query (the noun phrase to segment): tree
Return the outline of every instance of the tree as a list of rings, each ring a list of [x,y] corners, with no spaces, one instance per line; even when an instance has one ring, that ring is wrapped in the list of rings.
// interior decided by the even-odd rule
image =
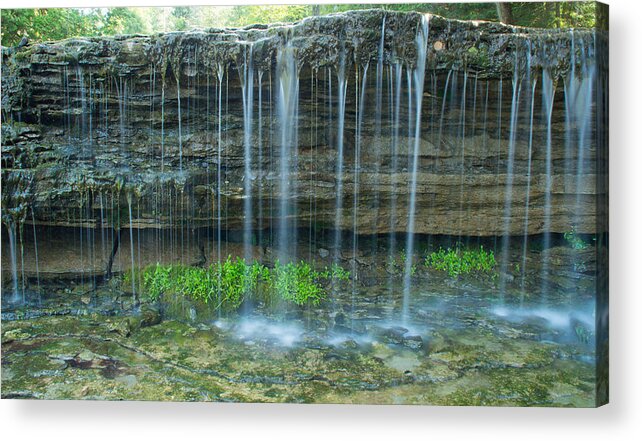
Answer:
[[[57,8],[36,8],[34,9],[5,9],[1,10],[2,30],[2,45],[9,46],[17,44],[24,35],[31,41],[54,40],[83,35],[87,36],[96,35],[97,31],[96,25],[100,19],[98,10],[92,9]]]
[[[217,7],[107,8],[61,8],[5,9],[0,10],[2,24],[1,33],[2,45],[15,46],[24,35],[31,41],[57,40],[70,37],[140,33],[154,33],[204,27],[245,26],[252,24],[261,24],[298,21],[306,17],[350,10],[379,8],[394,11],[415,11],[440,15],[449,18],[469,20],[496,20],[515,25],[546,28],[583,27],[596,27],[596,14],[599,19],[599,25],[602,29],[608,21],[608,9],[595,6],[597,2],[585,1],[562,1],[563,2],[463,3],[362,4],[276,5],[270,6],[256,5],[225,7]]]
[[[609,27],[609,6],[605,4],[601,3],[596,3],[596,28],[603,30],[608,31]]]
[[[120,7],[116,8],[110,8],[104,19],[104,23],[103,30],[106,35],[145,33],[145,28],[142,19],[132,8],[125,8]]]
[[[496,4],[497,12],[500,22],[507,24],[514,24],[512,5],[511,3],[499,2]]]
[[[193,27],[192,20],[194,14],[191,7],[173,7],[172,17],[174,25],[174,30],[183,31]]]

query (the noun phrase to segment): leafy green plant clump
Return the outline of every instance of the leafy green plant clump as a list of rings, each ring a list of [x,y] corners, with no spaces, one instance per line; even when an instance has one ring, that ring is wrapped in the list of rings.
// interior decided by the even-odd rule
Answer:
[[[570,245],[573,249],[580,250],[587,248],[588,244],[583,240],[579,237],[576,231],[575,226],[572,226],[570,231],[564,233],[564,238]]]
[[[456,277],[462,274],[467,274],[473,272],[495,274],[496,260],[493,251],[485,251],[482,245],[480,248],[471,250],[461,249],[460,247],[444,249],[440,247],[438,251],[430,253],[425,259],[424,266],[438,270],[447,271],[451,277]]]
[[[404,275],[406,269],[406,265],[408,257],[405,251],[401,249],[398,259],[393,256],[389,256],[387,262],[387,271],[394,276],[399,276]],[[417,267],[415,263],[411,263],[409,270],[411,276],[415,276],[417,271]]]
[[[141,289],[152,302],[158,300],[165,294],[181,295],[206,304],[214,303],[215,309],[223,308],[230,310],[237,309],[246,299],[257,298],[269,303],[279,299],[301,306],[309,303],[315,305],[326,298],[325,282],[330,280],[335,281],[349,280],[350,273],[336,264],[319,272],[305,262],[281,264],[278,260],[272,269],[256,261],[250,264],[240,258],[233,260],[230,256],[225,261],[216,263],[206,268],[191,267],[178,265],[157,265],[144,268],[142,275],[143,283]],[[126,274],[125,279],[130,280],[131,274]]]

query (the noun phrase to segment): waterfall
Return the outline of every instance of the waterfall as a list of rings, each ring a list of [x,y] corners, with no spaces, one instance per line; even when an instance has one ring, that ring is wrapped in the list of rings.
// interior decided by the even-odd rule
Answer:
[[[118,95],[119,115],[119,123],[120,139],[121,149],[125,149],[126,141],[125,125],[127,109],[127,102],[128,98],[127,93],[127,79],[123,79],[121,75],[116,85]]]
[[[165,152],[165,90],[166,84],[165,79],[165,75],[166,74],[162,73],[161,99],[161,173],[164,172]]]
[[[590,145],[587,141],[591,132],[593,95],[596,68],[593,57],[587,57],[587,49],[584,45],[582,39],[579,43],[580,47],[580,70],[578,74],[576,66],[577,62],[576,53],[575,34],[571,32],[571,56],[570,63],[571,69],[568,75],[564,80],[566,150],[565,167],[565,173],[568,177],[575,176],[576,193],[575,222],[579,223],[579,218],[582,214],[581,207],[582,184],[584,175],[585,156]],[[572,164],[576,164],[575,170]]]
[[[542,302],[545,303],[548,297],[548,291],[549,253],[551,242],[552,190],[552,147],[553,143],[552,136],[552,120],[554,101],[555,87],[555,83],[548,69],[544,69],[542,73],[542,106],[545,113],[546,135],[546,148],[545,183],[543,215],[544,220],[543,227],[544,234],[543,241],[542,266],[541,272],[542,278],[541,295],[542,293]]]
[[[130,246],[131,272],[131,285],[133,297],[135,302],[138,301],[135,284],[137,274],[135,268],[135,261],[133,233],[133,226],[132,203],[132,197],[131,193],[127,193],[127,199],[129,218],[129,226]]]
[[[352,307],[354,311],[356,291],[356,284],[359,278],[358,275],[357,254],[358,244],[358,230],[357,221],[358,217],[359,189],[360,157],[361,157],[362,129],[363,116],[365,111],[366,91],[368,64],[366,64],[363,69],[361,85],[361,92],[357,103],[357,110],[356,114],[357,119],[354,161],[353,182],[353,214],[352,231],[353,235],[352,240],[352,254],[351,258],[352,266]],[[358,81],[356,90],[358,91]]]
[[[513,88],[511,104],[508,152],[505,180],[503,218],[503,231],[501,247],[500,280],[499,290],[501,302],[504,300],[509,266],[509,261],[511,256],[510,249],[511,220],[513,197],[514,169],[518,119],[519,113],[519,104],[522,86],[522,80],[519,69],[519,61],[516,54],[512,84]]]
[[[278,94],[278,114],[280,134],[280,196],[278,243],[279,247],[279,260],[286,261],[296,257],[296,223],[292,211],[291,201],[296,199],[296,195],[292,193],[292,184],[295,159],[297,155],[297,129],[299,86],[299,73],[294,48],[289,41],[285,46],[281,47],[277,56]]]
[[[334,238],[333,250],[334,254],[334,261],[337,265],[341,256],[341,230],[343,199],[344,145],[345,113],[347,89],[347,81],[345,73],[345,51],[341,50],[339,58],[339,64],[337,72],[338,88],[338,107],[337,150],[337,157],[335,171],[335,184],[336,188],[335,207]]]
[[[397,179],[399,150],[398,146],[399,142],[400,113],[401,97],[402,67],[401,63],[396,63],[394,70],[394,84],[391,76],[391,100],[394,94],[394,114],[392,123],[393,131],[391,150],[390,187],[390,215],[389,226],[390,224],[388,259],[388,269],[389,275],[388,279],[390,295],[392,299],[394,288],[395,267],[396,257],[397,209],[396,192],[397,194]]]
[[[34,243],[35,261],[38,292],[40,296],[40,273],[39,269],[38,248],[38,244],[36,232],[36,227],[35,216],[34,212],[33,207],[31,207],[32,223],[33,235]]]
[[[182,171],[183,167],[183,149],[182,125],[181,102],[181,97],[180,92],[181,88],[180,83],[180,73],[178,72],[176,73],[177,91],[177,95],[178,127],[179,155],[179,171]]]
[[[465,172],[466,168],[465,164],[466,142],[466,114],[468,73],[467,70],[464,74],[464,81],[460,105],[460,113],[458,139],[460,142],[461,153],[460,160],[460,191],[459,212],[458,243],[461,243],[462,239],[462,223],[464,216],[464,192]]]
[[[377,220],[379,218],[380,200],[382,149],[382,113],[383,107],[382,103],[383,99],[384,54],[385,32],[386,17],[385,14],[382,21],[381,34],[377,56],[376,84],[375,97],[375,115],[374,168],[374,176],[375,180],[374,185],[375,189],[374,200],[374,208]],[[376,247],[373,251],[376,252]]]
[[[329,281],[339,302],[354,297],[366,286],[384,284],[386,311],[407,322],[414,299],[410,293],[422,284],[412,274],[426,275],[437,269],[416,267],[426,244],[430,250],[479,244],[497,254],[498,298],[520,285],[524,304],[531,290],[538,282],[545,298],[554,286],[545,280],[559,264],[550,260],[566,230],[592,236],[590,204],[595,196],[596,121],[595,96],[600,81],[595,43],[585,31],[551,33],[534,30],[507,35],[480,23],[444,43],[446,33],[464,30],[461,23],[387,11],[368,16],[369,31],[363,33],[357,19],[313,18],[300,25],[157,36],[153,39],[110,39],[110,50],[121,50],[123,57],[104,69],[92,58],[105,56],[94,43],[74,52],[69,45],[43,44],[56,60],[41,59],[42,70],[31,69],[38,89],[23,91],[32,104],[3,159],[3,186],[14,169],[34,169],[37,206],[25,206],[34,231],[24,230],[27,267],[20,268],[20,233],[14,225],[6,259],[13,239],[18,284],[29,285],[32,235],[35,247],[35,281],[47,272],[49,224],[68,230],[79,280],[91,282],[99,255],[105,256],[118,228],[126,239],[127,215],[132,245],[139,248],[135,271],[148,262],[148,248],[159,262],[206,265],[237,256],[253,261],[255,246],[263,247],[265,263],[308,259],[320,271],[324,265],[341,264],[351,271],[351,291],[338,292],[339,284]],[[124,55],[150,54],[150,59],[133,66]],[[10,100],[15,109],[25,105],[18,94]],[[133,192],[125,205],[123,187]],[[204,261],[190,253],[203,249]],[[35,62],[16,57],[19,66]],[[47,86],[54,88],[58,96],[48,96]],[[4,114],[19,115],[19,110],[8,109]],[[17,81],[28,71],[15,72]],[[536,262],[541,247],[542,263]]]
[[[257,218],[258,226],[258,235],[257,244],[262,247],[263,244],[263,221],[264,217],[263,206],[263,179],[264,175],[263,164],[263,117],[262,108],[263,104],[262,99],[262,86],[263,70],[259,70],[257,75],[258,87],[258,116],[257,120],[258,126],[258,156],[257,161],[258,193],[258,220]]]
[[[86,123],[87,111],[86,88],[85,89],[84,75],[80,64],[76,64],[76,79],[78,90],[77,89],[78,98],[81,104],[81,112],[80,116],[81,122],[78,128],[79,132],[78,137],[84,140],[87,134],[87,127]]]
[[[20,301],[20,294],[18,286],[17,254],[16,245],[16,228],[15,221],[11,218],[8,217],[5,221],[5,224],[7,227],[9,238],[10,259],[11,263],[12,291],[12,302],[15,303]]]
[[[216,236],[217,244],[216,242],[217,251],[216,258],[218,263],[222,262],[221,248],[222,232],[221,194],[222,182],[221,176],[222,170],[221,166],[222,158],[222,87],[224,75],[223,66],[219,64],[217,69],[218,85],[218,129],[217,133],[218,137],[217,142],[217,181],[216,192],[217,210],[216,217],[217,221]],[[220,275],[219,273],[218,296],[220,300]]]
[[[253,104],[254,71],[252,58],[253,54],[253,45],[251,44],[245,50],[245,55],[243,69],[240,73],[241,79],[243,111],[244,141],[244,203],[243,222],[244,228],[243,233],[244,255],[247,262],[251,262],[252,258],[252,225],[253,221],[252,198],[252,183],[253,177],[252,166]]]
[[[314,129],[310,134],[310,144],[312,145],[314,166],[309,166],[309,180],[313,184],[313,188],[317,188],[317,167],[316,163],[318,159],[318,96],[318,72],[314,69],[311,73],[310,84],[310,98],[313,104],[310,110],[310,117],[313,122]],[[309,191],[309,196],[308,242],[308,260],[312,262],[313,258],[314,247],[316,244],[316,193],[313,191]]]
[[[532,182],[532,169],[534,114],[535,112],[535,94],[537,83],[536,78],[532,83],[531,93],[530,95],[531,101],[529,113],[529,131],[528,146],[527,167],[527,171],[526,175],[527,179],[524,222],[523,233],[523,248],[521,268],[522,274],[520,286],[522,290],[521,298],[520,302],[523,306],[525,294],[525,281],[527,266],[527,254],[528,248],[529,226],[530,197]]]
[[[413,71],[413,75],[415,99],[415,121],[414,144],[412,159],[412,165],[409,206],[408,215],[408,223],[406,245],[406,255],[404,273],[404,285],[402,311],[402,319],[404,323],[408,321],[408,317],[410,297],[410,287],[413,265],[415,241],[414,234],[416,215],[417,174],[418,170],[419,154],[421,142],[421,115],[423,96],[426,56],[429,23],[427,16],[422,16],[421,27],[416,39],[417,51],[417,56],[416,65]]]

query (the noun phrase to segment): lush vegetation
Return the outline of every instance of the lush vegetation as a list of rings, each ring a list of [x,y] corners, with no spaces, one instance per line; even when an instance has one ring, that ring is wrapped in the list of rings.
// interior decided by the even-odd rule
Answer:
[[[408,258],[405,251],[401,250],[398,257],[390,255],[387,262],[387,272],[395,276],[400,276],[405,274],[407,260]],[[417,271],[417,267],[415,263],[411,263],[409,271],[411,276],[415,276]]]
[[[493,251],[486,251],[481,245],[479,249],[463,249],[459,246],[455,248],[449,248],[445,250],[440,247],[438,251],[430,253],[426,258],[424,262],[426,267],[448,272],[451,277],[455,277],[473,272],[490,274],[494,276],[496,273],[496,260]]]
[[[573,249],[579,250],[587,248],[588,244],[578,235],[574,226],[573,226],[570,231],[564,233],[564,238],[569,244]]]
[[[388,10],[428,12],[451,18],[499,21],[500,10],[495,3],[414,3],[410,4],[352,4],[330,5],[260,5],[217,7],[199,6],[119,8],[69,8],[5,9],[1,10],[2,30],[2,46],[12,46],[18,44],[24,35],[32,41],[54,40],[71,37],[140,33],[153,33],[202,28],[298,21],[306,17],[350,10],[375,8]],[[592,2],[553,2],[537,3],[515,2],[502,5],[502,21],[519,25],[551,28],[556,27],[593,27],[596,23],[596,4]]]
[[[177,265],[156,265],[145,268],[140,275],[129,272],[125,275],[124,286],[130,286],[132,276],[140,282],[138,288],[142,292],[152,301],[158,300],[164,295],[180,295],[205,304],[213,304],[215,309],[235,310],[245,301],[255,299],[271,305],[281,300],[300,306],[308,304],[316,305],[326,298],[326,285],[331,282],[338,282],[348,280],[351,274],[337,264],[318,272],[305,262],[283,264],[277,261],[272,269],[256,261],[250,264],[241,258],[233,259],[229,257],[224,261],[213,264],[206,268]]]

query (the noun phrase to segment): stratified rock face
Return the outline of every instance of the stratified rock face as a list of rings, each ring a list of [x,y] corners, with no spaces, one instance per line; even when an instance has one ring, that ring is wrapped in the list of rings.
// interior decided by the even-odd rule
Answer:
[[[220,223],[225,231],[244,228],[249,205],[252,229],[276,228],[286,200],[288,220],[304,227],[355,230],[360,234],[404,232],[408,226],[417,115],[415,73],[422,15],[367,11],[306,19],[299,24],[108,38],[74,39],[3,50],[2,202],[4,223],[34,222],[39,225],[154,228],[215,226]],[[481,236],[570,231],[593,233],[596,228],[596,150],[595,95],[602,78],[597,74],[594,33],[531,30],[488,23],[459,22],[430,16],[417,155],[415,233]],[[339,135],[343,133],[343,170],[337,170]],[[344,72],[345,101],[340,98],[340,71]],[[283,164],[287,159],[287,186],[283,186]],[[294,111],[283,108],[294,96]]]

